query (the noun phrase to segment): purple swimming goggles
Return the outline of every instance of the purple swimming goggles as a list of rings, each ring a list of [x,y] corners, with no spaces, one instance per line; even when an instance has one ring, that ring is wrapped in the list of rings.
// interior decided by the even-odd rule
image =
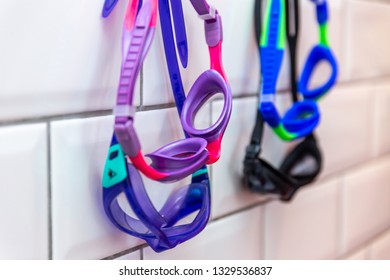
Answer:
[[[174,247],[198,234],[206,226],[210,216],[210,185],[206,166],[201,166],[192,176],[192,181],[190,185],[179,189],[173,192],[162,208],[158,212],[148,196],[139,173],[134,166],[128,163],[128,159],[114,134],[110,147],[105,167],[103,179],[103,200],[105,212],[112,223],[121,230],[131,235],[144,239],[155,251],[160,252]],[[143,30],[155,23],[155,17],[157,10],[157,0],[142,2],[130,0],[127,12],[124,28],[124,33],[128,32],[128,30],[137,29]],[[180,75],[177,75],[176,84],[172,84],[172,88],[180,88],[175,91],[175,101],[181,100],[177,103],[178,112],[182,112],[185,102],[185,96]],[[167,32],[172,36],[172,40],[164,41],[166,50],[172,50],[175,54],[175,48],[172,30]],[[132,214],[124,210],[119,197],[124,194],[132,210]],[[127,37],[125,33],[123,39],[125,51],[127,43],[131,46],[132,39],[138,42],[137,37]],[[141,48],[144,48],[142,54],[145,58],[151,40]],[[189,224],[182,221],[190,215],[195,216]],[[172,62],[169,64],[178,66],[176,55],[172,55]],[[126,67],[126,60],[121,68]]]
[[[232,104],[232,94],[223,69],[221,56],[222,34],[221,19],[217,11],[203,0],[191,0],[192,4],[199,15],[205,22],[206,40],[209,47],[211,69],[203,73],[195,82],[186,99],[181,94],[182,89],[178,87],[173,88],[183,127],[189,138],[177,141],[167,145],[146,156],[150,158],[152,162],[149,166],[146,162],[134,126],[134,119],[133,94],[135,82],[154,35],[157,15],[156,9],[157,1],[146,1],[142,6],[144,11],[139,11],[136,22],[134,15],[140,1],[130,1],[123,36],[123,55],[121,75],[117,98],[117,103],[114,110],[115,118],[115,134],[124,152],[138,170],[151,179],[166,182],[172,182],[185,178],[201,168],[205,164],[212,164],[220,158],[221,141],[231,114]],[[218,93],[222,93],[225,101],[222,112],[216,123],[206,129],[199,130],[194,127],[194,120],[197,113],[207,100]],[[177,75],[181,74],[173,70],[177,52],[167,49],[167,45],[174,41],[173,37],[168,39],[172,30],[168,1],[159,1],[165,49],[171,81],[175,80],[177,85]],[[171,1],[172,11],[178,43],[178,51],[184,67],[186,65],[187,45],[181,1]],[[103,12],[103,16],[108,15],[113,8],[116,1],[107,0]]]

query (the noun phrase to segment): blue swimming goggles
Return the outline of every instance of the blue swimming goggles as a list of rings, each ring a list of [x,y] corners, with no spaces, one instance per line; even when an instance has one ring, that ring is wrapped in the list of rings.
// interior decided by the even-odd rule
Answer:
[[[250,143],[247,147],[244,162],[244,181],[247,187],[253,192],[265,195],[276,195],[281,201],[290,201],[301,187],[313,182],[320,173],[322,166],[322,155],[314,134],[307,135],[286,157],[278,169],[260,157],[262,149],[262,139],[264,131],[264,119],[259,109],[256,118],[256,123],[252,134]],[[287,40],[289,49],[290,65],[290,73],[291,95],[294,104],[299,103],[298,86],[296,75],[296,48],[299,31],[299,13],[298,0],[285,0],[286,18],[283,22],[287,31]],[[262,30],[261,12],[262,0],[256,0],[255,11],[255,20],[256,38],[260,38]],[[263,56],[263,49],[259,47],[260,55]]]
[[[331,50],[329,45],[327,33],[328,27],[328,9],[326,0],[310,0],[316,5],[317,20],[319,27],[319,44],[312,49],[307,59],[300,79],[297,87],[305,100],[295,102],[282,118],[281,118],[275,105],[276,86],[283,58],[286,42],[286,6],[288,3],[284,0],[268,0],[266,8],[263,26],[263,32],[259,38],[261,57],[260,59],[263,82],[260,93],[260,101],[259,109],[265,122],[269,125],[278,136],[285,141],[289,141],[304,137],[311,134],[318,124],[320,120],[320,113],[316,101],[329,91],[336,81],[338,73],[338,69],[336,59]],[[309,83],[313,73],[320,62],[325,62],[329,64],[331,68],[331,74],[327,82],[320,86],[313,89],[309,89]]]

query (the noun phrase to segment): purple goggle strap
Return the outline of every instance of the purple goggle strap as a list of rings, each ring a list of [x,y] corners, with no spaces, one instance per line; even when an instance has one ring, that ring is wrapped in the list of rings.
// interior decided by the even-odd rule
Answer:
[[[152,14],[152,7],[149,0],[141,8],[137,16],[135,24],[132,30],[127,30],[124,23],[122,39],[122,59],[121,74],[117,94],[116,107],[114,108],[115,122],[115,131],[127,155],[136,155],[141,148],[138,138],[132,125],[135,112],[135,108],[132,106],[133,102],[133,96],[135,84],[142,64],[150,47],[154,34],[156,28],[150,27],[150,23]]]
[[[185,32],[185,24],[181,5],[175,3],[180,1],[159,0],[159,8],[165,54],[168,67],[171,85],[176,103],[182,118],[183,129],[191,136],[204,138],[209,142],[217,140],[224,132],[230,117],[232,104],[232,97],[230,88],[227,83],[219,73],[214,70],[207,71],[200,76],[189,93],[186,102],[184,102],[186,98],[182,81],[176,53],[174,36],[170,10],[172,9],[175,30],[176,34]],[[222,41],[222,26],[220,17],[215,9],[210,7],[206,1],[200,1],[192,0],[191,2],[198,13],[205,21],[206,40],[209,47],[214,47]],[[216,93],[222,93],[225,99],[224,106],[221,115],[215,124],[209,128],[201,130],[194,128],[193,123],[195,115],[205,102]],[[179,57],[182,51],[178,47]],[[185,45],[182,41],[180,45]],[[185,56],[185,61],[189,58]],[[180,44],[177,41],[176,46]]]
[[[153,11],[152,1],[146,1],[140,9],[132,30],[127,30],[125,23],[123,28],[122,49],[123,52],[121,74],[117,96],[117,103],[114,110],[115,118],[115,133],[124,151],[130,158],[139,170],[152,179],[166,182],[171,181],[176,181],[185,178],[203,166],[209,157],[205,148],[207,144],[205,140],[201,138],[177,141],[166,146],[148,155],[152,161],[152,165],[148,166],[141,152],[141,146],[134,127],[134,119],[133,94],[136,81],[142,64],[150,47],[154,35],[155,29],[154,24],[151,23],[152,17],[156,11]],[[186,153],[189,156],[183,157],[177,157]],[[181,110],[182,103],[178,103],[178,108]]]
[[[115,155],[109,154],[107,161],[113,160],[118,166],[118,159],[121,165],[126,169],[127,175],[124,179],[115,184],[103,187],[103,203],[105,212],[112,223],[121,230],[129,234],[145,240],[157,253],[174,247],[195,236],[204,229],[207,224],[210,214],[210,189],[207,169],[197,175],[193,176],[192,184],[174,191],[165,203],[161,210],[157,211],[150,199],[147,193],[139,173],[133,165],[127,163],[125,156],[117,153]],[[124,212],[118,201],[118,197],[121,193],[125,194],[128,202],[138,219],[131,216]],[[198,210],[198,212],[192,223],[175,226],[176,223]],[[111,143],[111,147],[118,144],[114,136]]]
[[[147,194],[138,171],[132,165],[128,165],[124,156],[122,162],[126,165],[127,175],[124,179],[108,188],[104,188],[103,197],[104,209],[111,222],[124,232],[143,239],[156,251],[163,251],[174,247],[198,234],[207,224],[210,214],[210,185],[207,170],[205,166],[195,173],[192,178],[192,184],[174,192],[159,212],[155,209]],[[130,205],[140,220],[135,219],[125,213],[119,205],[117,198],[121,192],[124,192]],[[178,222],[195,211],[199,211],[196,217],[191,224],[172,227]],[[118,143],[114,134],[111,147]],[[108,156],[107,161],[111,161],[111,155]],[[110,174],[104,174],[106,177]]]

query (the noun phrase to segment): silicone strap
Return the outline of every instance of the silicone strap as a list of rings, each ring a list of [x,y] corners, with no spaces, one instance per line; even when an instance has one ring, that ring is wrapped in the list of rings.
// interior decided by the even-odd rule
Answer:
[[[274,97],[276,90],[277,81],[282,63],[284,49],[284,45],[279,43],[280,37],[285,35],[285,27],[283,24],[282,18],[284,18],[284,0],[271,0],[267,2],[266,11],[264,21],[264,31],[261,37],[260,45],[261,44],[260,52],[261,54],[260,62],[261,60],[261,70],[263,81],[261,92],[261,102],[259,107],[264,119],[271,127],[275,128],[280,125],[281,119],[274,104]]]
[[[176,47],[183,67],[186,68],[188,64],[188,46],[186,33],[184,16],[183,11],[181,0],[179,1],[175,0],[177,1],[170,1],[171,6],[173,13],[173,17],[175,29]]]
[[[106,18],[107,17],[109,16],[116,5],[118,1],[119,0],[105,0],[105,1],[102,12],[102,17]]]
[[[306,61],[299,83],[299,89],[305,99],[318,100],[329,91],[331,87],[333,87],[336,82],[338,74],[338,67],[336,59],[329,46],[327,31],[328,29],[328,8],[326,0],[311,0],[316,6],[317,21],[319,26],[319,44],[312,49]],[[310,80],[316,68],[320,62],[325,62],[331,67],[331,73],[329,79],[323,84],[315,88],[311,89],[309,87]]]
[[[205,15],[210,14],[210,10],[212,10],[210,6],[207,2],[206,0],[191,0],[191,2],[194,8],[199,15]]]
[[[159,12],[165,53],[169,74],[176,106],[180,116],[182,109],[183,105],[186,98],[179,67],[177,59],[174,40],[174,36],[172,28],[169,0],[159,0]]]
[[[290,52],[292,70],[296,68],[296,62],[293,56],[295,52],[298,28],[298,19],[294,16],[297,9],[297,4],[287,2],[287,4],[282,0],[273,0],[268,2],[264,23],[265,29],[260,41],[261,63],[263,82],[261,93],[261,101],[259,109],[261,112],[265,121],[271,126],[276,134],[284,141],[289,141],[304,137],[310,134],[318,124],[320,120],[320,114],[316,103],[308,100],[302,101],[298,101],[297,86],[295,80],[295,72],[291,72],[292,88],[292,95],[294,104],[281,119],[274,102],[274,97],[276,90],[277,81],[282,63],[285,45],[286,29]]]
[[[140,68],[145,58],[147,51],[150,47],[152,39],[154,35],[154,27],[151,27],[152,15],[152,6],[151,1],[147,1],[142,7],[137,17],[136,21],[132,30],[128,30],[126,25],[124,28],[123,37],[124,42],[123,47],[125,54],[122,59],[122,66],[117,98],[117,105],[132,105],[133,101],[133,94],[136,81],[139,74]]]
[[[296,72],[297,67],[296,54],[297,42],[299,38],[300,25],[299,24],[299,5],[297,0],[286,0],[286,31],[287,35],[288,49],[290,65],[290,79],[291,95],[293,103],[299,101],[298,91],[297,76],[297,70]]]
[[[218,160],[220,156],[221,140],[231,114],[232,102],[231,92],[226,80],[226,76],[223,69],[221,55],[222,30],[221,19],[217,11],[212,19],[205,20],[205,25],[206,41],[209,46],[211,68],[217,71],[207,71],[199,77],[189,92],[186,100],[175,49],[175,43],[171,18],[169,0],[160,0],[159,6],[164,46],[171,84],[177,106],[180,114],[184,130],[188,136],[202,138],[208,141],[207,149],[209,153],[209,159],[206,164],[211,164]],[[208,99],[219,92],[224,95],[224,108],[220,117],[214,125],[209,128],[201,130],[194,128],[193,123],[195,116],[198,111]],[[212,10],[205,1],[191,1],[198,12],[205,12],[206,8]],[[180,4],[171,7],[173,15],[182,13]],[[176,30],[178,29],[177,24],[180,24],[180,20],[174,20]]]

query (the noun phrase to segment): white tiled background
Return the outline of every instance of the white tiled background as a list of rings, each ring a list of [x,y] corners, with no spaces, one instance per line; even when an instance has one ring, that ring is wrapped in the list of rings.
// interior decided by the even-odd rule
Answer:
[[[111,109],[114,103],[119,71],[121,26],[126,0],[121,0],[109,20],[99,18],[103,0],[4,1],[0,13],[0,169],[1,175],[0,196],[0,259],[264,259],[390,259],[390,71],[390,37],[388,31],[390,24],[390,0],[329,0],[331,12],[330,34],[332,45],[339,61],[340,77],[338,86],[320,103],[323,117],[317,134],[325,156],[325,169],[317,182],[301,191],[291,203],[272,202],[243,190],[240,179],[244,152],[254,121],[259,73],[257,48],[253,36],[253,0],[209,0],[221,11],[224,27],[224,63],[234,94],[233,113],[223,144],[222,160],[210,168],[212,179],[212,220],[206,229],[195,238],[167,252],[156,254],[142,240],[123,234],[111,225],[105,216],[101,203],[101,176],[112,129]],[[163,52],[160,29],[143,69],[143,77],[138,84],[135,96],[141,112],[137,113],[136,124],[145,151],[151,151],[168,142],[183,137],[171,94]],[[196,16],[188,1],[184,2],[190,46],[189,69],[182,75],[187,91],[198,75],[208,67],[207,54],[201,22]],[[301,0],[302,18],[298,61],[301,68],[310,48],[317,40],[313,5],[307,0]],[[279,163],[290,147],[267,131],[263,154],[275,164]],[[145,179],[149,193],[159,206],[175,185],[164,185]],[[222,101],[209,103],[198,121],[200,125],[211,124],[218,116]],[[277,102],[284,108],[289,104],[287,72],[288,61],[284,66],[279,83],[280,95]]]

